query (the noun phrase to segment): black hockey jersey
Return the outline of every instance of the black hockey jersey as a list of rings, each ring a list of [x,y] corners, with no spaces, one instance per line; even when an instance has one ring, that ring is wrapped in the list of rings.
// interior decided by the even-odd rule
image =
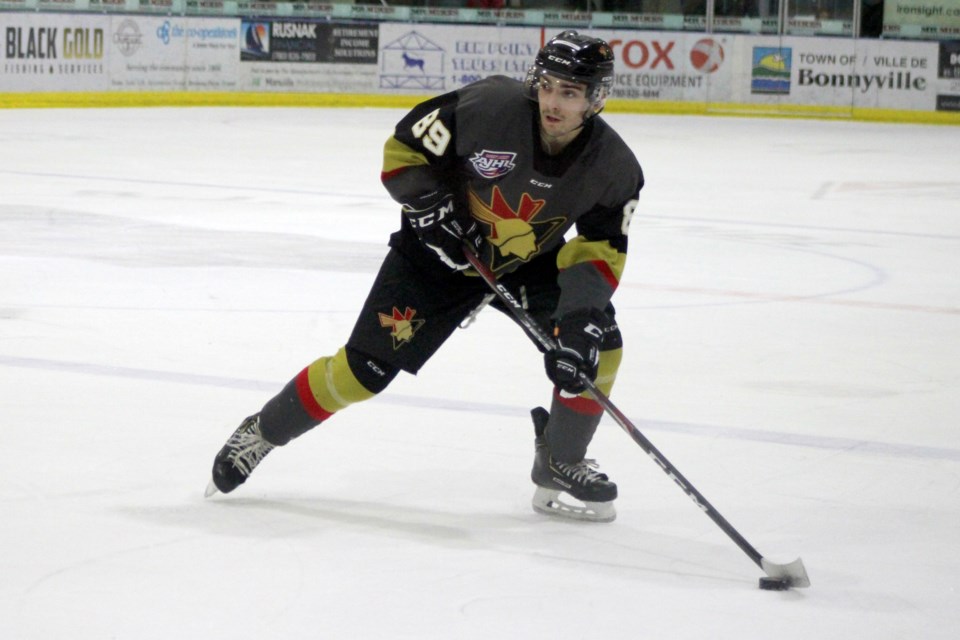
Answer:
[[[633,152],[601,117],[589,119],[582,133],[559,154],[551,157],[541,150],[538,105],[529,99],[522,83],[503,76],[494,76],[421,103],[400,121],[385,147],[382,182],[395,200],[405,204],[432,192],[451,192],[479,223],[487,242],[483,259],[496,274],[509,272],[563,243],[566,232],[575,226],[577,237],[564,244],[557,257],[562,294],[558,312],[584,306],[603,308],[612,296],[623,271],[627,248],[627,230],[644,177]]]

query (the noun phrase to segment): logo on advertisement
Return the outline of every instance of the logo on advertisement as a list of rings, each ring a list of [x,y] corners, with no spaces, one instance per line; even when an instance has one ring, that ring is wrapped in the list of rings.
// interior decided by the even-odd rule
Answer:
[[[170,21],[166,21],[157,28],[156,34],[163,44],[168,45],[171,38],[171,31],[178,27],[172,27]]]
[[[695,43],[690,52],[690,59],[693,66],[698,70],[704,73],[712,73],[718,70],[724,59],[724,52],[723,48],[719,42],[710,38],[704,38]]]
[[[939,47],[939,54],[938,77],[942,79],[960,79],[960,41],[942,41]]]
[[[104,51],[104,33],[102,28],[65,28],[64,33],[63,58],[68,59],[102,59]]]
[[[790,93],[792,64],[792,49],[788,47],[754,47],[752,55],[752,66],[751,93],[758,94],[786,95]]]
[[[136,22],[131,19],[125,19],[121,21],[113,35],[113,42],[124,56],[129,57],[138,51],[142,45],[142,35]]]
[[[395,350],[412,340],[416,332],[426,321],[422,319],[415,319],[417,311],[407,306],[402,313],[395,305],[391,314],[378,313],[379,321],[382,327],[391,329],[390,334],[393,340],[393,348]]]
[[[416,31],[412,31],[381,47],[381,64],[380,87],[388,89],[418,89],[441,90],[445,89],[444,65],[445,53],[444,49]]]
[[[185,27],[180,24],[173,23],[169,20],[165,20],[156,30],[156,37],[165,45],[169,45],[173,39],[184,39],[204,41],[216,39],[237,41],[237,29],[219,26],[211,28],[205,27]]]
[[[298,39],[317,39],[317,23],[283,22],[273,22],[272,27],[271,36],[275,38]]]
[[[256,58],[261,58],[268,57],[270,52],[270,31],[268,23],[260,22],[244,22],[242,25],[243,43],[241,51],[242,58],[244,55]]]
[[[402,58],[404,62],[404,69],[418,69],[422,72],[425,72],[425,59],[419,58],[409,55],[405,52],[402,53]]]
[[[41,27],[37,28],[7,27],[5,34],[5,58],[10,59],[58,59],[57,46],[57,38],[58,28]]]
[[[648,41],[638,40],[625,41],[618,39],[611,39],[609,45],[615,52],[619,49],[621,58],[625,66],[630,69],[648,68],[652,70],[663,65],[662,70],[673,70],[675,66],[671,58],[671,53],[677,41],[664,42],[657,40]]]
[[[514,160],[517,154],[513,152],[491,151],[484,149],[483,151],[475,153],[470,160],[478,174],[489,179],[497,178],[506,174],[515,168]]]
[[[30,59],[99,60],[103,58],[105,38],[103,28],[62,28],[62,39],[58,38],[59,27],[43,27],[37,28],[7,27],[5,31],[5,58],[10,59]],[[62,48],[58,54],[57,43],[62,44]]]

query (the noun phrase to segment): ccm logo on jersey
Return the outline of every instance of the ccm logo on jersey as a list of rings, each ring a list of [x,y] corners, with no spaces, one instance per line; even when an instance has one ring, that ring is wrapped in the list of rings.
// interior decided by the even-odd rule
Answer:
[[[484,149],[483,151],[477,152],[469,160],[473,165],[478,174],[486,178],[491,179],[500,177],[513,170],[517,166],[513,163],[517,154],[512,152],[492,151]]]

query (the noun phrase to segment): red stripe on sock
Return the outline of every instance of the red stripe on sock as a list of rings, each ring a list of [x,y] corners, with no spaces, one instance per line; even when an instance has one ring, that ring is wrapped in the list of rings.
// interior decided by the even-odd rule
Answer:
[[[602,406],[594,400],[580,396],[570,397],[566,397],[560,394],[559,389],[555,387],[554,392],[554,397],[563,405],[574,412],[585,415],[593,416],[601,414],[603,410]]]
[[[298,374],[296,378],[296,387],[299,399],[306,412],[313,418],[321,422],[330,417],[333,413],[324,409],[316,400],[310,387],[308,374],[309,366]]]
[[[606,280],[612,289],[616,290],[619,284],[619,280],[610,267],[609,264],[601,260],[597,260],[591,262]]]

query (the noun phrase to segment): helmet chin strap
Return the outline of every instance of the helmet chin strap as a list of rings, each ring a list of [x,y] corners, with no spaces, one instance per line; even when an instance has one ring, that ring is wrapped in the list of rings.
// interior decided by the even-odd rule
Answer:
[[[603,97],[598,96],[595,100],[591,101],[591,105],[588,110],[593,112],[589,115],[584,117],[584,123],[597,116],[604,110],[607,96],[605,90],[603,93]],[[596,107],[597,103],[600,107]],[[599,93],[602,90],[598,89]]]

